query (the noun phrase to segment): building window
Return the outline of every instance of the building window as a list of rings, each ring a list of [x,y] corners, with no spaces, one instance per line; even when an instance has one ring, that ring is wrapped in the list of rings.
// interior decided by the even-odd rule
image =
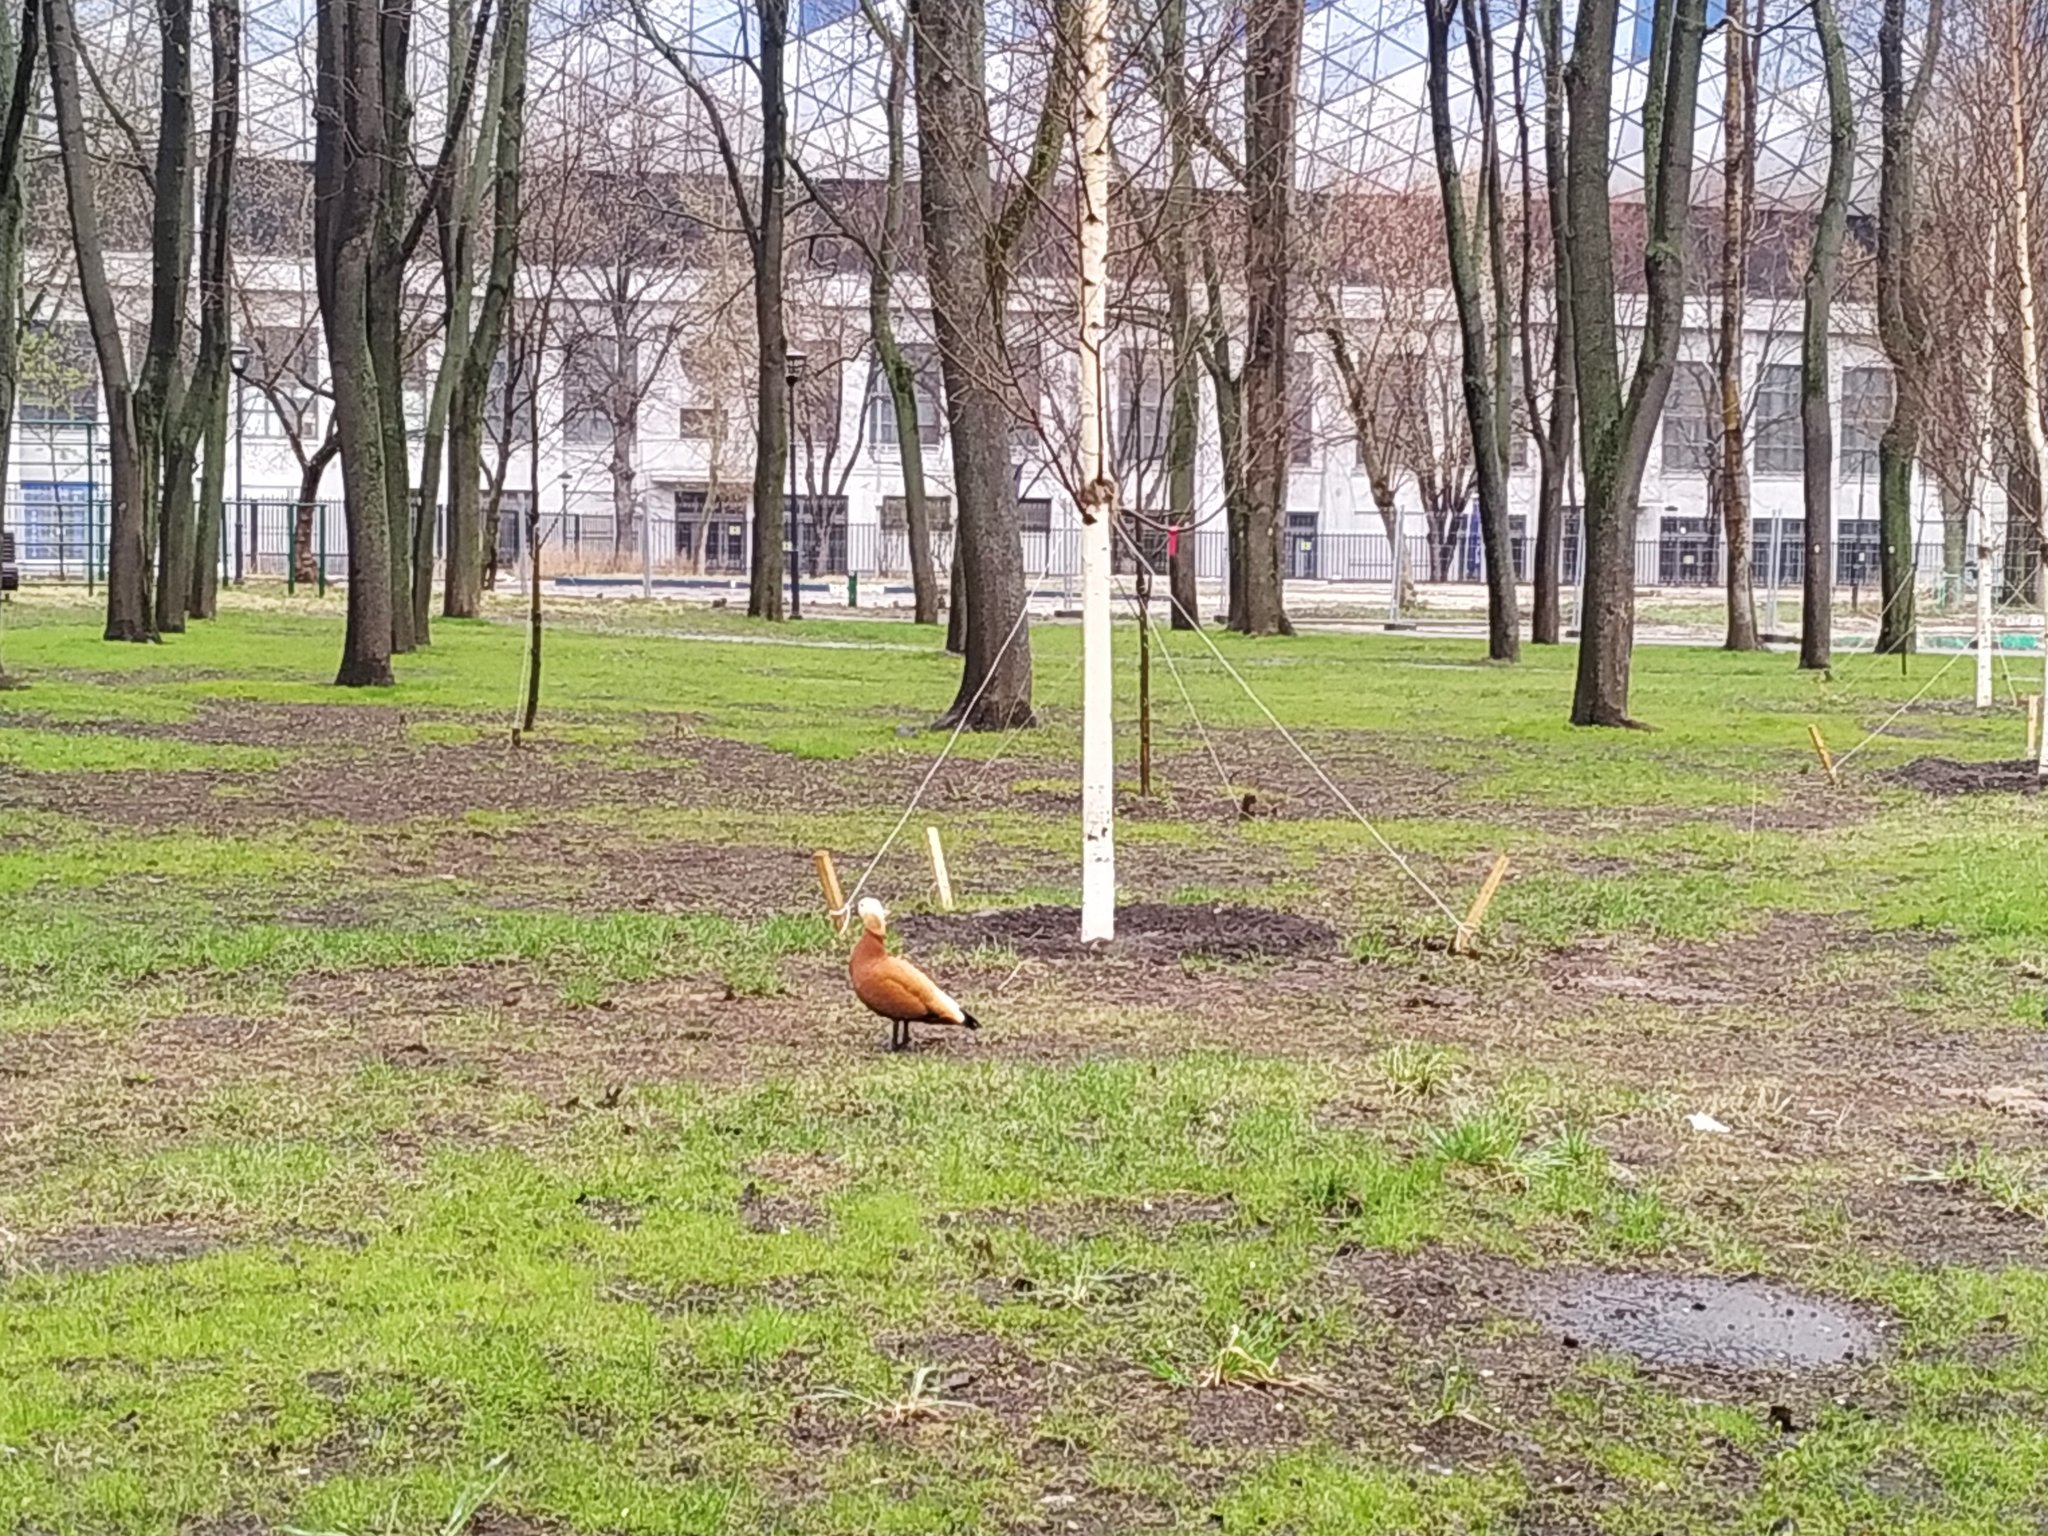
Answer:
[[[1804,450],[1800,413],[1800,368],[1795,365],[1774,365],[1763,368],[1758,390],[1753,455],[1754,471],[1761,476],[1796,476],[1803,472]]]
[[[927,495],[925,499],[928,529],[933,532],[949,532],[954,525],[951,497]],[[907,531],[907,499],[900,496],[883,497],[880,516],[881,526],[885,532],[902,533]]]
[[[1805,519],[1763,519],[1753,520],[1751,531],[1751,567],[1753,580],[1761,585],[1796,586],[1803,580],[1805,531]],[[1775,579],[1772,573],[1772,555],[1775,548],[1777,558]]]
[[[1117,460],[1121,465],[1132,467],[1157,464],[1164,456],[1167,421],[1165,368],[1159,354],[1129,348],[1119,355],[1117,370]]]
[[[1678,362],[1667,395],[1662,422],[1662,468],[1667,474],[1704,475],[1711,467],[1718,439],[1718,411],[1713,373],[1708,365],[1696,362]]]
[[[710,441],[716,436],[717,410],[711,407],[683,407],[679,414],[679,436],[686,441]]]
[[[1021,531],[1027,534],[1050,535],[1052,504],[1049,498],[1024,498],[1018,504]]]
[[[1837,584],[1858,587],[1876,584],[1880,578],[1881,527],[1876,520],[1851,520],[1838,523],[1835,545],[1835,580]]]
[[[1711,517],[1699,518],[1664,516],[1660,523],[1658,562],[1658,586],[1671,587],[1717,585],[1720,580],[1718,521]]]
[[[920,445],[925,448],[936,448],[943,440],[942,386],[936,349],[928,344],[908,343],[900,348],[913,373],[913,387]],[[900,448],[893,397],[886,378],[879,366],[874,371],[868,411],[870,447],[895,451]]]
[[[105,490],[88,481],[22,481],[19,486],[20,557],[26,561],[54,563],[61,567],[70,562],[84,560],[91,551],[92,505],[96,493],[103,498]]]
[[[678,488],[674,493],[676,548],[680,557],[698,571],[735,572],[747,569],[747,529],[750,506],[742,494],[722,491],[714,503],[704,487]]]
[[[1842,408],[1840,466],[1844,479],[1872,480],[1877,476],[1879,443],[1893,412],[1893,382],[1890,370],[1882,367],[1845,368],[1842,378]]]

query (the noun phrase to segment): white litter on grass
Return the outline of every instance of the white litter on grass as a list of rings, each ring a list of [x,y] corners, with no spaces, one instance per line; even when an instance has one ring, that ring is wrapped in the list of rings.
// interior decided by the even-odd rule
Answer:
[[[1730,1134],[1730,1127],[1705,1112],[1694,1112],[1687,1117],[1689,1126],[1696,1132],[1718,1134]]]

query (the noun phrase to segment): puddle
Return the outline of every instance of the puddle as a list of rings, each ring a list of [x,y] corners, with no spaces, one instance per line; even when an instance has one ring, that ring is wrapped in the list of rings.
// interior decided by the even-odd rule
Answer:
[[[1624,1353],[1651,1364],[1745,1370],[1827,1367],[1869,1359],[1882,1348],[1878,1331],[1850,1308],[1759,1280],[1581,1273],[1541,1276],[1524,1291],[1520,1301],[1536,1319],[1574,1345]]]

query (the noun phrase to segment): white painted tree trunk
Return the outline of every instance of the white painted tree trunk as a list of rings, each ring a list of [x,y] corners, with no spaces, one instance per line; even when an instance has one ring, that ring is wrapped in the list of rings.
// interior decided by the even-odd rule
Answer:
[[[1977,569],[1975,706],[1982,711],[1993,704],[1994,578],[1997,545],[1989,509],[1988,494],[1992,478],[1992,414],[1997,352],[1995,342],[1998,253],[1998,228],[1994,222],[1989,238],[1982,367],[1974,407],[1980,427],[1973,486],[1973,510],[1976,522],[1975,548]]]
[[[1116,495],[1107,460],[1106,380],[1102,348],[1105,333],[1109,203],[1109,0],[1082,0],[1083,51],[1080,90],[1081,144],[1079,404],[1079,465],[1082,487],[1081,570],[1084,660],[1082,799],[1083,863],[1081,941],[1107,941],[1115,935],[1114,798],[1110,587]]]

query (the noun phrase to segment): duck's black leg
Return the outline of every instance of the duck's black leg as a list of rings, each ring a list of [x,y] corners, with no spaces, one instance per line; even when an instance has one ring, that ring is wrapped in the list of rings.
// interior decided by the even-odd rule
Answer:
[[[891,1052],[901,1052],[909,1047],[909,1025],[902,1020],[892,1021],[892,1030],[889,1048]]]

